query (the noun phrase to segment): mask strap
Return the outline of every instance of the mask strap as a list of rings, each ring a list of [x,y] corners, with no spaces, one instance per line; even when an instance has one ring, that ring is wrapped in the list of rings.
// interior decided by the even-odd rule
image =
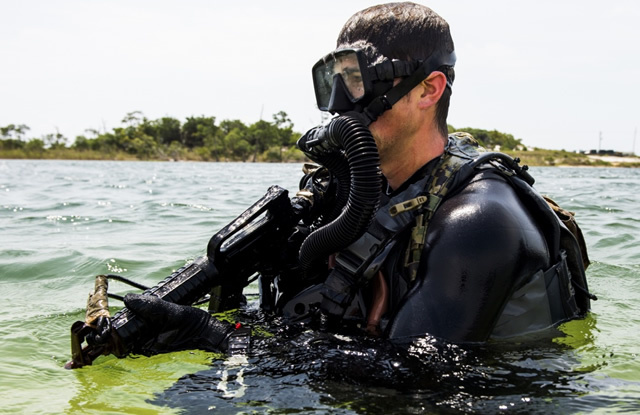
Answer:
[[[387,110],[391,109],[393,105],[397,102],[417,85],[423,81],[427,76],[441,66],[453,66],[456,59],[454,51],[443,60],[440,55],[433,55],[425,61],[420,66],[413,74],[404,79],[385,94],[374,99],[362,112],[366,117],[368,122],[364,122],[368,126]],[[438,66],[433,69],[430,68],[436,65]],[[448,79],[446,84],[450,86]]]

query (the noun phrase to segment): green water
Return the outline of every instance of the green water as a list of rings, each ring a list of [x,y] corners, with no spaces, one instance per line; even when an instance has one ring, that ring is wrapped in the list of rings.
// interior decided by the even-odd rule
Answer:
[[[62,368],[70,356],[69,327],[74,321],[83,319],[87,296],[96,274],[114,271],[149,286],[202,253],[211,235],[264,193],[271,183],[295,190],[302,166],[293,164],[0,161],[0,413],[241,413],[422,413],[426,412],[537,413],[640,413],[640,367],[637,342],[640,325],[640,298],[639,197],[640,169],[532,168],[538,190],[550,195],[568,209],[576,212],[588,243],[593,262],[588,272],[591,291],[600,297],[587,319],[566,323],[554,343],[489,347],[478,350],[434,350],[428,343],[403,360],[373,349],[351,350],[348,344],[321,345],[300,339],[238,362],[200,351],[173,353],[154,357],[100,358],[92,366],[70,372]],[[349,366],[355,362],[372,362],[363,382]],[[124,294],[127,288],[114,285],[111,290]]]

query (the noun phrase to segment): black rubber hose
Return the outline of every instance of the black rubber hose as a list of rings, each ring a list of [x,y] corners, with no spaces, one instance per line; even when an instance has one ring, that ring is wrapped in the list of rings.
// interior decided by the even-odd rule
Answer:
[[[349,165],[344,152],[340,151],[329,154],[320,155],[315,161],[319,163],[330,171],[336,183],[336,190],[334,206],[327,212],[323,214],[321,219],[314,230],[326,225],[336,219],[342,212],[348,201],[351,184],[351,178]]]
[[[335,159],[336,152],[344,151],[349,169],[349,179],[338,177],[341,183],[350,183],[348,199],[342,213],[334,220],[310,234],[303,243],[300,249],[300,265],[306,273],[312,270],[317,261],[322,260],[348,246],[363,234],[370,224],[379,206],[381,193],[382,177],[378,152],[375,142],[368,128],[358,120],[347,116],[340,116],[331,121],[327,126],[310,131],[301,138],[298,144],[302,151],[315,161],[324,165],[332,172],[329,159]]]

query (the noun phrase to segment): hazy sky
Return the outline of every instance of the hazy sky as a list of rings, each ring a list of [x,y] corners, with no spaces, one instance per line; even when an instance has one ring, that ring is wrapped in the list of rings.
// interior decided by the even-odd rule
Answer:
[[[152,120],[166,115],[183,120],[190,115],[216,116],[217,120],[236,119],[251,123],[282,110],[288,113],[298,131],[303,132],[320,122],[320,112],[316,109],[310,73],[311,65],[334,48],[338,31],[350,15],[377,2],[356,0],[293,1],[166,0],[0,0],[0,127],[11,123],[31,126],[30,136],[36,137],[57,131],[72,139],[87,129],[110,130],[118,125],[127,113],[138,110]],[[450,23],[458,57],[449,123],[455,126],[495,129],[512,134],[528,145],[554,149],[587,150],[600,148],[628,152],[634,150],[634,133],[640,125],[640,2],[636,0],[523,0],[434,0],[426,3]],[[640,138],[635,149],[640,154]]]

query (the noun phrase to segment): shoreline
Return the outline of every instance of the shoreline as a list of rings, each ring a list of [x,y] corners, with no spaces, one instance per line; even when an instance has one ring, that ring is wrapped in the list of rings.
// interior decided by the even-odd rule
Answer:
[[[636,168],[640,167],[640,157],[626,156],[615,156],[583,155],[589,161],[585,164],[584,161],[573,163],[561,158],[542,160],[534,158],[528,158],[524,153],[512,154],[506,153],[513,157],[519,157],[522,159],[521,164],[533,167],[583,167],[587,168],[591,167],[595,168],[604,167],[631,168]],[[207,160],[187,158],[183,159],[140,159],[133,157],[89,157],[85,158],[73,157],[10,157],[0,154],[0,160],[58,160],[62,161],[66,160],[71,161],[118,161],[149,162],[202,162],[225,163],[245,163],[249,164],[256,163],[306,163],[310,160],[298,160],[294,159],[265,161],[239,160]]]
[[[621,164],[640,164],[640,157],[626,156],[608,156],[590,155],[586,155],[590,160],[606,162],[611,164],[615,166]]]

